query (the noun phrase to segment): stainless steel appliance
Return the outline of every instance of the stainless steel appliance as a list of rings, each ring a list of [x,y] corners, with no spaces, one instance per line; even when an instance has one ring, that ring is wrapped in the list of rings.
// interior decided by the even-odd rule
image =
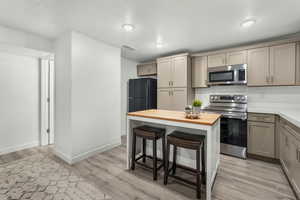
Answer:
[[[214,67],[208,68],[208,85],[221,85],[246,84],[247,82],[247,64],[241,64],[237,65],[232,65],[228,66]]]
[[[217,113],[222,114],[221,121],[221,137],[220,135],[221,141],[221,153],[231,155],[242,158],[246,158],[247,142],[247,96],[243,95],[210,95],[210,102],[209,106],[205,107],[204,110],[209,112],[213,112]]]

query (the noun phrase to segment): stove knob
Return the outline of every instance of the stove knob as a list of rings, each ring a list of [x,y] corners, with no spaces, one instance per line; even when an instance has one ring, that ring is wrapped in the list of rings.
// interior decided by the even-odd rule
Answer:
[[[238,97],[235,99],[239,101],[239,100],[242,98]]]

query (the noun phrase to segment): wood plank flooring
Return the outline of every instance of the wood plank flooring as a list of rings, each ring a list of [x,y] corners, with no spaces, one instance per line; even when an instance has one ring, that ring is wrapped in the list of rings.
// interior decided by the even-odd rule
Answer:
[[[89,182],[93,184],[103,192],[117,200],[186,200],[195,199],[195,191],[191,188],[174,181],[170,177],[170,184],[164,187],[162,175],[156,183],[152,181],[152,172],[137,166],[135,172],[125,170],[126,160],[126,149],[125,145],[121,145],[106,152],[98,154],[76,164],[70,167],[75,170]],[[244,160],[222,155],[221,160],[220,168],[218,173],[213,191],[213,200],[294,200],[296,199],[286,179],[280,166],[276,164],[272,164],[250,159]],[[0,156],[0,164],[6,163],[32,155],[37,154],[53,154],[51,147],[39,147]]]

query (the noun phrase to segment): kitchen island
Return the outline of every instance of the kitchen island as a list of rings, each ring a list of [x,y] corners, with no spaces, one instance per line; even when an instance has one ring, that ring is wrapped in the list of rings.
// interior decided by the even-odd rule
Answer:
[[[185,112],[162,110],[146,110],[144,111],[132,112],[127,114],[127,169],[130,169],[131,163],[131,154],[132,132],[133,128],[139,126],[144,125],[148,125],[167,129],[166,130],[166,135],[176,130],[189,133],[197,134],[205,136],[205,149],[206,171],[206,191],[205,200],[211,200],[211,192],[213,185],[214,180],[216,176],[219,164],[220,158],[220,119],[221,115],[217,114],[207,113],[201,113],[200,119],[185,119]],[[196,165],[195,160],[195,152],[183,149],[180,149],[177,158],[177,163],[187,166],[195,168]],[[141,141],[137,139],[137,154],[141,153]],[[162,157],[161,145],[158,145],[158,157]],[[147,150],[153,147],[147,144]],[[152,152],[151,150],[146,152]]]

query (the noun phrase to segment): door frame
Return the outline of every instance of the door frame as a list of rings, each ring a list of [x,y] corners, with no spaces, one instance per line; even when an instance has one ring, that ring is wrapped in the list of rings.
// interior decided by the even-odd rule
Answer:
[[[41,113],[40,120],[40,145],[42,146],[49,145],[54,143],[54,60],[53,56],[46,56],[48,57],[40,58],[40,109]]]

